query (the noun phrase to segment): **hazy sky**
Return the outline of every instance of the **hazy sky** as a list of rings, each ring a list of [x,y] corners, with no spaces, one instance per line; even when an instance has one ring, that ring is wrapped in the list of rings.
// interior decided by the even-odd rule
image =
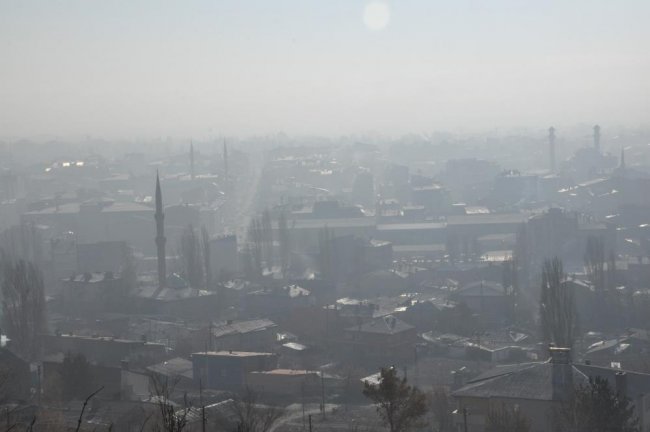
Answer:
[[[397,0],[369,6],[370,1],[344,0],[148,0],[42,0],[0,0],[0,135],[83,134],[111,137],[245,135],[283,131],[293,134],[315,133],[332,135],[372,131],[394,134],[466,127],[472,129],[517,126],[542,126],[577,122],[638,125],[650,120],[650,0]]]

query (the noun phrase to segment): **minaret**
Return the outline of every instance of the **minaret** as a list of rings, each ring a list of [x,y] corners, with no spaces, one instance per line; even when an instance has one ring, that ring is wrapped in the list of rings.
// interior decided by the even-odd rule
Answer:
[[[164,233],[164,218],[162,198],[159,176],[157,171],[156,182],[155,202],[156,210],[154,217],[156,222],[156,236],[155,240],[157,248],[158,280],[159,287],[166,287],[166,256],[165,249],[166,239]]]
[[[599,125],[595,125],[593,128],[594,134],[593,132],[593,137],[594,147],[599,153],[600,151],[600,129],[601,129]]]
[[[230,192],[229,191],[229,177],[228,156],[228,151],[226,142],[224,139],[223,148],[224,170],[225,183],[226,193]]]
[[[626,166],[625,161],[625,148],[623,147],[621,147],[621,152],[619,164],[619,169],[621,170],[625,170]]]
[[[191,180],[194,180],[195,178],[195,171],[194,154],[194,150],[192,140],[190,143],[190,168]]]
[[[549,144],[549,162],[551,174],[556,172],[556,167],[555,144],[555,128],[551,126],[548,130],[549,134],[548,136]]]

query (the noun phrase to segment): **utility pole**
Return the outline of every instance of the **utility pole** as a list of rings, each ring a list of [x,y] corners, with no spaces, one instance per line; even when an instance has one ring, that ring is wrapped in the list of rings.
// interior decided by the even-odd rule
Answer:
[[[304,431],[305,427],[305,399],[304,384],[304,380],[301,384],[301,393],[302,413],[302,420],[303,426],[302,428]]]
[[[324,421],[325,419],[325,386],[324,377],[324,373],[321,369],[321,383],[322,403],[322,415]]]
[[[202,396],[202,380],[200,379],[199,378],[200,396],[201,411],[202,421],[202,432],[206,432],[206,424],[205,407]]]

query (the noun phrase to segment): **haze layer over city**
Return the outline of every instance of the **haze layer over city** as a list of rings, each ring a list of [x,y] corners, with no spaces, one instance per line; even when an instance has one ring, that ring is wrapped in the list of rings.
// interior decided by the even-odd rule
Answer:
[[[0,1],[0,423],[8,431],[281,432],[285,431],[644,432],[650,430],[650,109],[649,3],[644,1],[377,1],[373,0],[291,1]]]

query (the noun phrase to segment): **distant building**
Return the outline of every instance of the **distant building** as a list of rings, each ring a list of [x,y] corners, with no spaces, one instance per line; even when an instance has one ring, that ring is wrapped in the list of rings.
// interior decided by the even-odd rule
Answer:
[[[467,414],[457,416],[457,426],[470,432],[479,432],[484,430],[488,413],[492,409],[498,409],[504,405],[512,409],[518,409],[531,423],[531,432],[548,432],[556,430],[557,411],[579,385],[588,385],[589,377],[599,377],[607,380],[613,390],[627,396],[635,406],[635,413],[640,419],[640,430],[645,430],[650,424],[650,375],[645,374],[574,363],[570,361],[568,350],[560,348],[551,349],[551,359],[546,362],[526,363],[515,365],[499,367],[470,380],[463,386],[452,393],[458,404],[458,412]]]
[[[509,313],[509,301],[504,288],[501,284],[489,281],[478,281],[466,285],[462,288],[455,291],[450,294],[450,299],[459,303],[463,303],[467,306],[475,313],[479,314],[483,324],[493,323],[496,324],[501,324],[508,319]]]
[[[346,328],[343,334],[343,338],[338,341],[339,349],[342,355],[346,356],[359,364],[378,366],[400,362],[413,361],[417,339],[417,333],[414,327],[392,316],[392,314],[384,317],[375,319],[361,324]]]
[[[211,351],[209,352],[200,352],[192,354],[193,371],[194,381],[200,381],[205,388],[233,391],[240,391],[246,387],[248,373],[256,371],[267,371],[277,368],[277,355],[270,353],[249,352],[235,351]]]
[[[238,270],[238,253],[237,236],[233,235],[226,235],[209,240],[210,248],[211,268],[213,280],[220,280],[223,276],[234,275]]]
[[[256,319],[258,320],[240,321],[231,321],[212,327],[212,340],[209,346],[218,351],[232,350],[235,351],[251,351],[264,352],[273,349],[276,342],[277,325],[273,321],[266,319]]]
[[[126,241],[106,241],[97,243],[81,244],[77,244],[76,248],[77,256],[77,265],[78,271],[82,273],[91,272],[109,272],[118,273],[126,264],[130,251]]]
[[[111,337],[92,337],[64,334],[42,335],[44,354],[64,353],[83,354],[89,362],[110,366],[120,366],[124,361],[134,364],[150,364],[158,360],[166,355],[165,345],[134,340],[118,339]]]
[[[255,371],[248,373],[247,379],[247,383],[250,389],[263,397],[270,398],[274,400],[278,398],[292,398],[293,401],[297,397],[312,397],[320,395],[321,385],[320,373],[316,371],[289,369],[274,369],[266,371]]]
[[[124,308],[127,294],[123,280],[115,275],[111,272],[104,272],[100,273],[84,273],[62,280],[62,306],[71,316],[84,316],[93,315],[102,312],[119,311]]]

